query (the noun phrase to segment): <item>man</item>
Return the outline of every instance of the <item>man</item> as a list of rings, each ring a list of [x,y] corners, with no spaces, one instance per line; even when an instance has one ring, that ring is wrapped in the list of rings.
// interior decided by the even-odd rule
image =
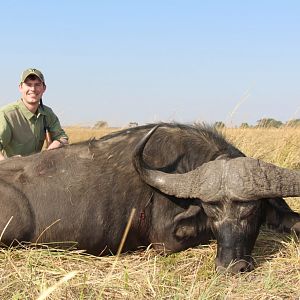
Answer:
[[[47,129],[51,137],[51,142],[47,149],[49,150],[61,147],[68,144],[68,137],[62,128],[58,119],[51,108],[43,105],[42,101],[42,97],[46,89],[46,86],[43,74],[38,69],[26,69],[21,76],[21,81],[19,85],[19,90],[21,94],[21,99],[0,109],[0,160],[14,156],[24,156],[40,152],[43,146]]]

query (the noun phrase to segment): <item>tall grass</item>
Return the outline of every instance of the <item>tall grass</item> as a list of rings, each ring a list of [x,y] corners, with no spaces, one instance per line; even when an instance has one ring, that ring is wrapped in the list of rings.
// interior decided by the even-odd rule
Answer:
[[[263,128],[228,129],[226,127],[223,132],[227,139],[240,149],[248,156],[261,159],[275,164],[284,167],[296,169],[300,169],[300,128],[287,127],[269,129]]]
[[[300,252],[299,241],[296,237],[273,233],[263,229],[257,241],[253,254],[257,266],[255,270],[249,273],[232,276],[227,274],[217,274],[214,270],[214,257],[216,253],[216,242],[168,256],[157,253],[149,249],[129,254],[122,254],[118,257],[93,257],[77,251],[69,251],[55,250],[47,247],[35,248],[20,247],[16,249],[0,249],[0,299],[109,299],[268,299],[300,299]],[[300,129],[285,128],[281,129],[226,129],[223,134],[246,154],[285,167],[300,169]],[[93,137],[99,137],[110,131],[66,128],[72,142]],[[300,212],[300,198],[294,198],[288,200],[293,208]]]

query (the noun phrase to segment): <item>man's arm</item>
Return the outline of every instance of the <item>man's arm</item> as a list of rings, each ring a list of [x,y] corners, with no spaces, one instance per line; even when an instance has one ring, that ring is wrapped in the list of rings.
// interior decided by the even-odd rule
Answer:
[[[12,135],[10,127],[3,111],[0,111],[0,160],[4,160],[6,158],[3,153],[5,146],[6,145],[10,142],[11,136]]]
[[[68,140],[64,138],[60,138],[59,140],[55,140],[48,146],[47,150],[50,150],[58,148],[63,147],[63,146],[68,144]]]
[[[47,113],[48,111],[47,118],[47,125],[49,129],[50,135],[51,133],[52,143],[48,146],[47,150],[50,150],[62,147],[68,144],[68,137],[65,132],[62,128],[61,126],[58,118],[52,110],[51,108],[47,107]]]

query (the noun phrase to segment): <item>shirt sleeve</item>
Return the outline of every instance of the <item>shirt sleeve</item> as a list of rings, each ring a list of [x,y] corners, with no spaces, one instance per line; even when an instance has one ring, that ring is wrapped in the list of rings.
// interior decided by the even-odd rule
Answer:
[[[63,130],[61,126],[58,118],[55,114],[50,108],[46,117],[47,121],[47,125],[51,134],[52,140],[58,140],[62,138],[67,139],[68,141],[68,137],[64,130]]]
[[[11,139],[11,129],[9,124],[5,116],[4,112],[0,111],[0,150],[1,152],[10,141]]]

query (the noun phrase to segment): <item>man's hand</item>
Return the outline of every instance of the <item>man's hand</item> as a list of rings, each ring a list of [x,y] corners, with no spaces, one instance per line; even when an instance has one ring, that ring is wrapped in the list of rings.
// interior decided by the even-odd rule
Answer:
[[[51,143],[47,149],[48,150],[50,150],[58,148],[63,147],[63,146],[68,144],[68,141],[65,139],[61,139],[59,140],[55,140]]]
[[[0,152],[0,161],[5,160],[5,159],[4,155]]]

